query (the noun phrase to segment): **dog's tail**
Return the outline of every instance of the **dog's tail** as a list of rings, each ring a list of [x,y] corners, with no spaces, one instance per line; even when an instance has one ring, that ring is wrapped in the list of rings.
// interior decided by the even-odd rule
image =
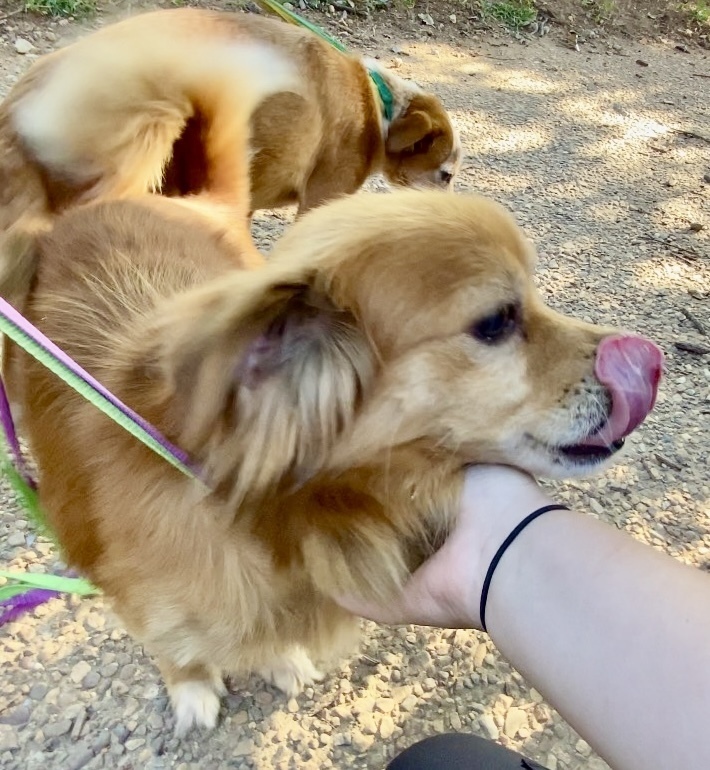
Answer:
[[[248,205],[249,127],[251,114],[263,99],[276,92],[298,89],[296,68],[272,47],[246,39],[209,39],[200,36],[170,35],[170,29],[159,31],[149,24],[126,35],[113,34],[110,27],[59,52],[48,75],[14,105],[12,116],[15,130],[31,156],[52,177],[83,192],[81,200],[131,196],[160,189],[163,172],[174,145],[190,119],[198,117],[202,128],[201,143],[208,169],[205,190],[219,194],[228,181],[230,193]]]
[[[0,234],[0,296],[19,310],[23,310],[30,288],[35,277],[39,260],[37,242],[40,235],[52,228],[49,219],[27,215],[21,221]]]
[[[48,214],[50,207],[45,182],[40,169],[28,157],[15,129],[12,117],[12,110],[17,101],[37,86],[51,57],[49,56],[34,64],[15,87],[0,106],[0,234],[4,233],[21,219],[26,218],[30,221],[34,218]]]

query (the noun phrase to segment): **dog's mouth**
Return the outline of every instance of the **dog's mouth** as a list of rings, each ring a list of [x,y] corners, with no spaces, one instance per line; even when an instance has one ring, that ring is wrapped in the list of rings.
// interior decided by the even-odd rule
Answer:
[[[583,466],[593,466],[603,462],[620,450],[624,445],[626,437],[639,427],[654,407],[663,363],[663,355],[657,347],[643,338],[627,335],[616,335],[604,339],[599,345],[595,367],[595,374],[600,383],[605,387],[609,396],[609,407],[602,421],[584,438],[576,444],[550,447],[553,453],[570,465]]]
[[[609,422],[609,416],[605,416],[587,435],[576,443],[566,444],[552,444],[538,440],[528,434],[528,438],[535,445],[553,457],[556,464],[561,464],[569,468],[574,467],[581,471],[585,468],[592,468],[603,463],[623,448],[627,434],[619,436],[609,442],[600,442],[599,437],[606,429]],[[609,408],[609,414],[613,411]]]
[[[566,446],[555,447],[555,452],[563,458],[568,464],[575,465],[593,465],[601,463],[605,461],[611,457],[623,447],[625,442],[625,437],[621,437],[607,445],[594,445],[583,443]]]
[[[551,446],[551,451],[570,465],[585,465],[592,466],[603,462],[623,448],[626,438],[636,426],[625,406],[626,402],[610,395],[607,413],[585,438],[574,444]]]

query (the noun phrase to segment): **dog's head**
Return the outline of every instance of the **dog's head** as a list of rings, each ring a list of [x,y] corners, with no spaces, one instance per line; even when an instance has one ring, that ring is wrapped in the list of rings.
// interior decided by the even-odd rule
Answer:
[[[303,218],[280,242],[269,265],[249,274],[239,274],[182,297],[160,323],[161,357],[173,386],[169,397],[181,413],[189,415],[180,441],[223,482],[238,488],[240,497],[285,479],[296,485],[328,468],[345,469],[376,463],[402,447],[417,447],[433,458],[447,458],[459,464],[500,461],[549,477],[573,476],[598,469],[617,452],[626,436],[642,422],[654,405],[662,364],[661,350],[644,338],[570,319],[545,306],[533,283],[534,252],[524,236],[501,206],[477,197],[455,197],[439,192],[400,191],[388,196],[358,195],[318,209]]]
[[[385,77],[394,96],[395,116],[386,128],[383,174],[392,185],[420,188],[452,189],[462,161],[462,150],[459,135],[443,105],[437,97],[398,77],[378,67],[378,72]]]

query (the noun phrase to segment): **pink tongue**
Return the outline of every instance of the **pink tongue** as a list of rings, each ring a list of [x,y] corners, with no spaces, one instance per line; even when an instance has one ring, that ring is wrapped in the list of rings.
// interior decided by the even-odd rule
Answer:
[[[629,434],[641,424],[654,406],[663,365],[663,353],[654,343],[642,337],[634,335],[615,335],[603,339],[597,348],[595,374],[598,379],[611,393],[612,409],[606,424],[602,429],[582,443],[591,446],[607,446]]]

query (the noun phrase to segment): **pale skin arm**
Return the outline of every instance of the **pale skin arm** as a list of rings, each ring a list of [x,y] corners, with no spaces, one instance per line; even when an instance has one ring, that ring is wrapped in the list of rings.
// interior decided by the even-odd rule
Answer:
[[[487,605],[487,630],[503,655],[537,688],[615,770],[665,770],[705,767],[710,754],[710,576],[639,543],[627,535],[588,516],[568,511],[550,511],[531,523],[505,553],[493,577]],[[519,521],[538,507],[553,502],[529,477],[507,468],[476,468],[468,472],[459,526],[440,551],[414,575],[400,602],[387,608],[368,607],[348,599],[344,605],[361,615],[389,623],[413,622],[448,627],[480,627],[479,602],[484,575],[495,551]]]

